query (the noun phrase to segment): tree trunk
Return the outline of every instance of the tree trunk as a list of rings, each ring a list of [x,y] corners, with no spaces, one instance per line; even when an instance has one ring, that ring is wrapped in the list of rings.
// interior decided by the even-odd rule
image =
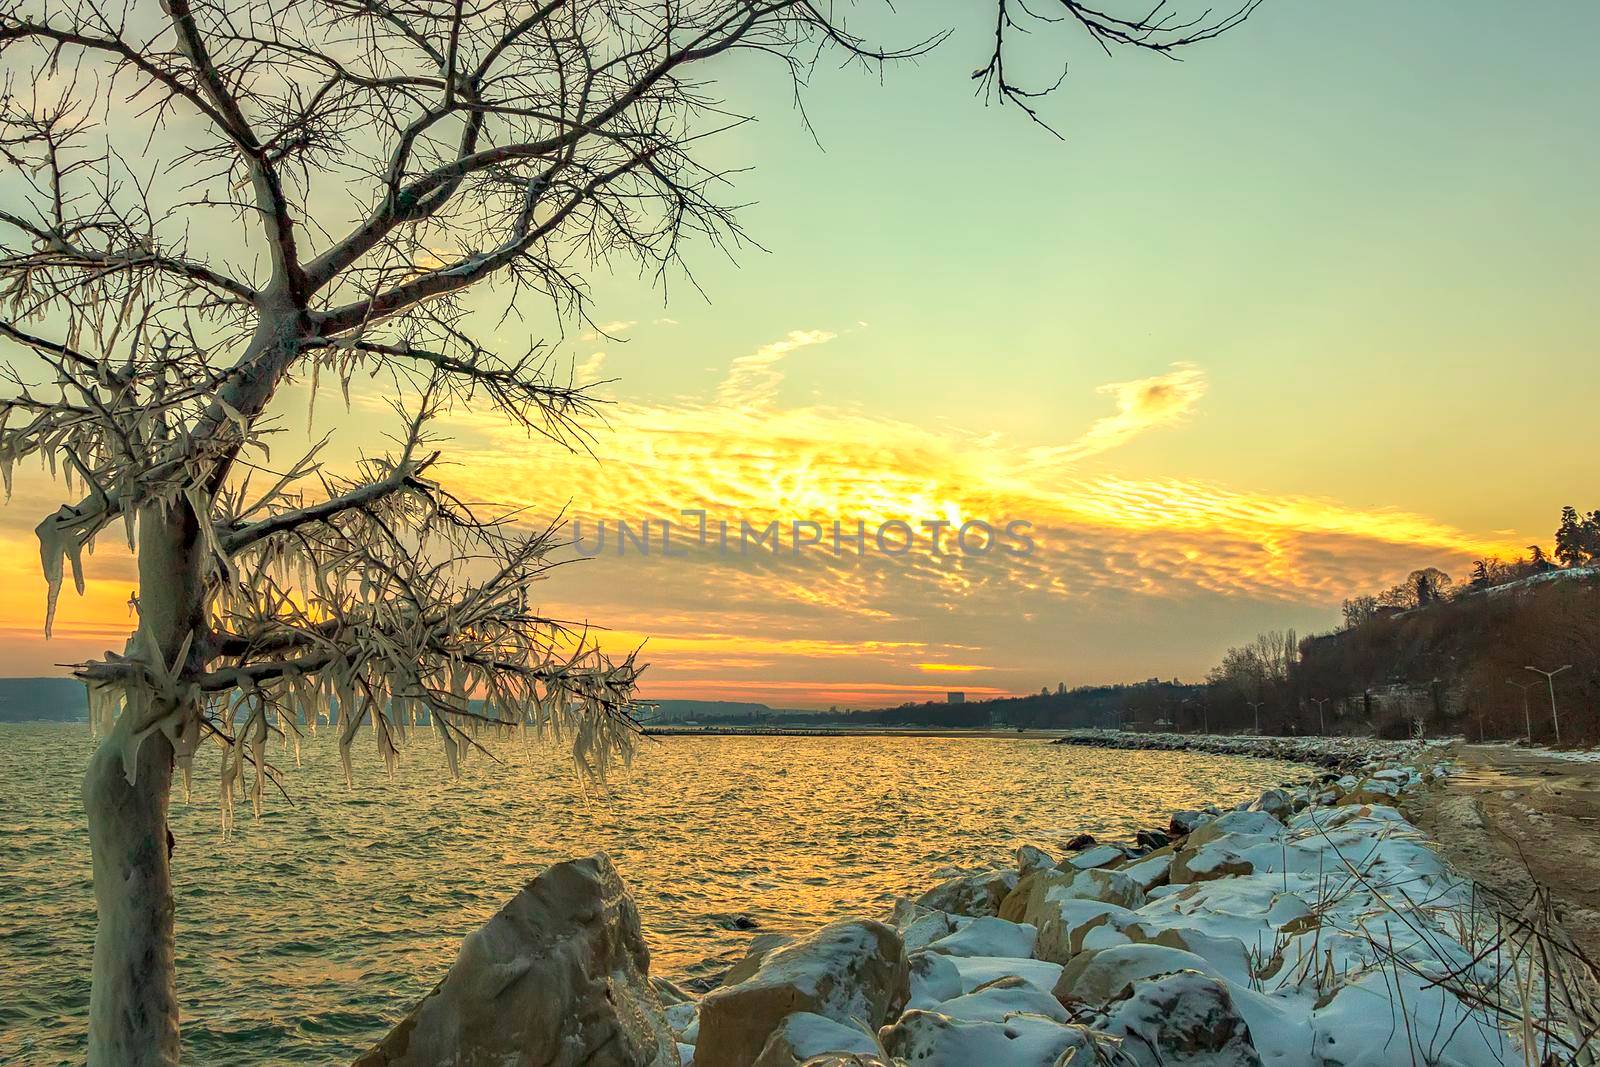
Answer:
[[[100,743],[90,761],[84,784],[84,801],[88,819],[98,920],[94,950],[88,1055],[91,1067],[175,1065],[179,1060],[179,1009],[175,983],[174,904],[168,843],[167,814],[173,768],[173,751],[165,736],[157,730],[140,745],[135,785],[125,776],[121,749],[128,727],[126,716]]]
[[[91,758],[84,785],[98,917],[93,966],[88,1060],[92,1067],[152,1067],[179,1063],[179,1009],[175,981],[175,904],[172,886],[167,818],[174,766],[173,747],[161,729],[152,729],[137,747],[135,782],[129,783],[124,762],[131,736],[152,724],[135,722],[132,709],[125,709]],[[186,503],[157,503],[141,508],[139,516],[139,628],[152,638],[169,668],[189,634],[203,633],[202,542],[197,518]],[[175,710],[181,721],[200,713],[192,704]],[[191,643],[189,664],[176,665],[181,670],[192,666],[197,654]]]

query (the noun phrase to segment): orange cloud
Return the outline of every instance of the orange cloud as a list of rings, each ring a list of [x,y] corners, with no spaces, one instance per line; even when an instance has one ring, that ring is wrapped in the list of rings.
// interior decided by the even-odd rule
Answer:
[[[1117,409],[1060,445],[1040,447],[958,427],[925,425],[825,403],[779,403],[787,360],[836,338],[829,330],[799,330],[734,360],[709,396],[612,403],[591,455],[563,453],[492,417],[465,411],[444,427],[458,438],[439,473],[461,496],[579,520],[591,547],[600,521],[611,527],[607,546],[581,568],[562,567],[542,588],[547,613],[580,625],[592,618],[614,627],[596,634],[609,648],[645,647],[647,696],[725,696],[818,705],[943,697],[927,675],[984,671],[986,687],[966,687],[971,696],[1038,691],[1038,685],[1201,672],[1226,644],[1273,625],[1326,626],[1339,600],[1429,564],[1458,569],[1477,554],[1515,554],[1527,540],[1501,532],[1485,537],[1400,509],[1358,508],[1322,497],[1261,494],[1211,481],[1128,478],[1102,468],[1108,453],[1143,432],[1170,432],[1191,416],[1205,393],[1204,374],[1193,364],[1176,364],[1168,373],[1103,386]],[[121,645],[132,574],[126,554],[103,550],[90,564],[89,597],[63,599],[59,641],[47,650],[36,638],[43,580],[0,589],[0,625],[15,636],[0,667],[22,674]],[[1030,554],[964,552],[953,533],[973,519],[997,525],[1020,519],[1035,548]],[[38,573],[30,525],[52,508],[44,496],[8,510],[3,560],[15,573]],[[779,525],[780,547],[721,552],[717,522]],[[837,519],[846,538],[863,523],[864,546],[836,552],[825,541],[794,549],[795,522],[816,522],[825,536]],[[916,550],[894,557],[877,549],[872,532],[891,519],[910,524],[919,541]],[[617,552],[616,521],[649,522],[651,553]],[[698,544],[698,518],[683,511],[705,512],[709,542]],[[601,373],[602,354],[586,359],[582,378]],[[674,556],[662,555],[663,522],[670,522]]]

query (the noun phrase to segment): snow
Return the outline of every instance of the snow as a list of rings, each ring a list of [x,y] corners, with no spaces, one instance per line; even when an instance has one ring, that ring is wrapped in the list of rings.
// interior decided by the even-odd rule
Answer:
[[[885,1045],[890,1054],[923,1067],[974,1067],[1004,1064],[1019,1067],[1054,1067],[1068,1049],[1088,1047],[1091,1040],[1082,1028],[1069,1027],[1040,1016],[1016,1015],[1003,1022],[967,1021],[932,1012],[912,1010],[885,1033]]]
[[[1027,957],[1032,955],[1037,935],[1037,929],[1030,925],[1011,922],[994,917],[978,917],[958,930],[930,943],[927,947],[930,951],[957,956],[982,956]]]
[[[1002,977],[1015,976],[1047,992],[1052,991],[1062,972],[1062,967],[1057,964],[1039,960],[1001,957],[948,957],[959,974],[963,993],[972,992],[980,986]]]
[[[1451,770],[1436,754],[1407,743],[1407,760],[1378,759],[1312,797],[1311,789],[1273,790],[1237,809],[1195,820],[1194,832],[1169,851],[1143,857],[1108,843],[1068,858],[1028,915],[1039,927],[983,915],[973,919],[902,902],[895,916],[910,948],[910,996],[906,1012],[879,1033],[887,1052],[924,1067],[984,1064],[999,1067],[1052,1067],[1069,1048],[1095,1063],[1094,1047],[1127,1034],[1133,1062],[1152,1062],[1144,1042],[1213,1042],[1212,1050],[1174,1061],[1264,1067],[1490,1067],[1525,1062],[1514,1018],[1493,1019],[1451,990],[1464,982],[1499,993],[1508,1004],[1539,1003],[1539,978],[1501,952],[1484,952],[1497,932],[1470,884],[1448,866],[1395,805],[1403,792]],[[941,885],[943,901],[985,910],[993,876],[968,875]],[[823,1019],[806,1050],[867,1036]],[[1018,869],[1044,871],[1046,855],[1025,847],[1016,853]],[[693,1041],[678,1023],[693,1016],[676,1005],[668,1014],[681,1041]],[[1197,879],[1158,886],[1167,875]],[[866,1045],[839,1045],[839,1051],[867,1051]]]
[[[1020,1012],[1044,1017],[1063,1023],[1071,1021],[1068,1012],[1054,996],[1021,979],[1002,978],[973,992],[939,1003],[934,1010],[951,1018],[966,1021],[1003,1022],[1009,1015]]]

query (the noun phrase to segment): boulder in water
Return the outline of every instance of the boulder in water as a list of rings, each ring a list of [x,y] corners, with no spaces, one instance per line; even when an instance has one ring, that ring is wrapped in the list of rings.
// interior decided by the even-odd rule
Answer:
[[[1056,865],[1056,861],[1045,851],[1035,846],[1026,844],[1019,847],[1017,851],[1017,864],[1019,876],[1026,876],[1034,871],[1051,869]]]
[[[979,917],[996,915],[1003,899],[1019,884],[1019,873],[1011,870],[993,870],[954,876],[933,887],[915,901],[919,905],[953,914]]]
[[[702,1000],[695,1067],[749,1067],[787,1017],[796,1012],[808,1012],[846,1025],[857,1020],[875,1029],[901,1010],[909,997],[909,964],[897,931],[873,919],[835,922],[804,939],[769,953],[754,974],[739,984],[715,989]]]
[[[465,938],[456,960],[441,982],[379,1043],[355,1061],[355,1067],[432,1067],[439,1064],[479,1067],[675,1067],[680,1061],[657,994],[648,980],[649,953],[641,933],[638,912],[614,867],[603,854],[550,866],[526,885],[500,912]]]

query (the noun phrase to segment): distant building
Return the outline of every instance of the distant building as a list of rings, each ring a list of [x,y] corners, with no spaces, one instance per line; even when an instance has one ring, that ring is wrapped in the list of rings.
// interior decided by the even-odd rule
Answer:
[[[949,691],[947,694],[947,704],[961,704],[965,702],[965,695],[964,691]]]

